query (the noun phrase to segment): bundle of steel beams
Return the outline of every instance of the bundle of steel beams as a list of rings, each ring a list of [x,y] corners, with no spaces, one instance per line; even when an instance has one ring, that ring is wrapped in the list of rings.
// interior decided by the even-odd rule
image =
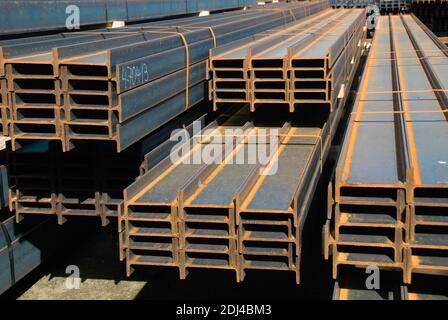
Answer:
[[[331,248],[333,263],[333,274],[336,278],[339,265],[371,266],[402,271],[405,283],[411,283],[413,273],[448,274],[448,222],[446,212],[448,205],[448,149],[444,147],[448,131],[447,112],[448,64],[447,47],[442,43],[412,15],[381,16],[373,42],[361,86],[338,162],[334,182],[330,188],[328,219],[325,229],[327,243]]]
[[[272,30],[249,40],[245,39],[212,50],[210,60],[210,68],[212,75],[210,94],[213,99],[215,109],[223,104],[240,102],[249,104],[252,112],[257,106],[269,104],[280,105],[287,105],[290,112],[309,104],[324,108],[329,112],[333,110],[346,75],[347,67],[352,63],[349,59],[356,50],[360,40],[365,22],[365,9],[339,10],[333,10],[329,9],[305,20],[297,22],[289,26]]]
[[[295,272],[297,284],[299,280],[302,233],[308,210],[333,138],[334,133],[344,108],[338,107],[329,115],[310,106],[299,110],[297,117],[291,117],[289,112],[277,112],[274,117],[269,110],[261,110],[251,113],[246,106],[237,104],[218,119],[199,132],[192,131],[193,136],[181,145],[171,145],[170,155],[149,170],[125,190],[124,211],[120,223],[123,227],[121,246],[129,275],[135,266],[161,266],[178,268],[182,279],[186,277],[190,269],[207,268],[234,270],[238,281],[244,280],[246,271],[251,269],[289,271]],[[352,63],[344,82],[345,86],[350,86],[363,46],[357,46],[351,57]],[[265,162],[247,160],[259,150],[271,150],[270,155]],[[340,106],[344,105],[347,95],[341,95],[338,102]],[[213,155],[210,162],[203,161],[204,155]],[[159,149],[154,149],[153,156],[158,158]],[[230,145],[224,143],[220,138],[231,141]],[[160,151],[168,149],[162,145]],[[270,140],[273,135],[277,142]],[[179,158],[171,158],[174,153]]]
[[[53,143],[45,141],[35,143],[10,154],[8,163],[10,183],[11,184],[9,197],[10,209],[14,211],[19,222],[23,215],[55,215],[61,225],[68,216],[100,216],[103,225],[107,225],[109,217],[116,217],[122,200],[122,190],[138,176],[141,159],[138,152],[117,154],[109,148],[105,148],[100,145],[84,146],[75,152],[61,153]]]
[[[63,151],[69,151],[81,141],[89,140],[114,141],[119,152],[123,150],[204,99],[206,95],[206,60],[209,54],[209,49],[283,25],[317,12],[329,6],[323,1],[278,5],[277,10],[250,10],[199,17],[136,25],[130,27],[45,36],[20,40],[8,40],[0,43],[0,73],[3,95],[7,97],[2,110],[3,134],[11,137],[13,151],[34,140],[53,140],[61,142]]]
[[[124,152],[117,154],[113,145],[94,142],[84,144],[79,148],[70,152],[62,153],[60,146],[50,141],[39,141],[28,145],[15,152],[8,152],[9,190],[5,170],[1,170],[4,186],[3,190],[7,189],[10,210],[15,212],[16,220],[20,221],[25,215],[55,215],[61,225],[67,217],[78,216],[95,216],[101,218],[102,226],[107,225],[110,219],[116,219],[121,212],[123,199],[123,190],[138,177],[142,169],[149,167],[158,160],[146,154],[171,137],[170,133],[174,130],[179,129],[197,119],[204,117],[204,106],[185,113],[139,143],[133,146]]]
[[[173,0],[169,1],[163,0],[129,0],[125,1],[113,0],[99,0],[41,1],[32,0],[18,1],[2,0],[0,4],[0,36],[23,33],[65,29],[70,27],[83,27],[91,25],[102,25],[115,21],[132,22],[171,16],[192,14],[204,11],[214,11],[239,8],[255,5],[256,0]],[[79,20],[79,26],[71,25]],[[79,19],[74,16],[78,13]]]

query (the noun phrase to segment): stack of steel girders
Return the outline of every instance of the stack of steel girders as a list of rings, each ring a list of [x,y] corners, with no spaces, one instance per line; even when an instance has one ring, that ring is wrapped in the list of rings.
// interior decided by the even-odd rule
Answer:
[[[432,273],[448,275],[448,217],[446,213],[448,206],[448,170],[446,163],[448,156],[448,149],[444,147],[445,139],[448,135],[448,116],[447,112],[448,102],[447,92],[448,86],[448,48],[413,16],[408,15],[393,19],[393,30],[396,35],[397,60],[402,61],[399,71],[405,109],[411,115],[408,115],[411,151],[413,162],[413,180],[408,182],[411,197],[409,203],[410,212],[406,251],[407,271],[406,282],[410,284],[412,273]],[[426,74],[426,79],[421,77],[416,81],[418,74]],[[413,62],[408,64],[407,59]]]
[[[176,162],[171,162],[169,155],[166,159],[147,172],[134,183],[125,190],[125,206],[124,219],[126,226],[126,235],[124,247],[126,251],[128,274],[132,265],[160,265],[181,267],[180,258],[180,253],[182,241],[180,231],[180,227],[178,203],[178,190],[197,174],[208,166],[200,161],[196,164],[183,163],[181,158]],[[183,157],[191,161],[195,159],[194,154],[201,160],[202,145],[201,144],[188,150],[188,154]],[[206,127],[210,131],[218,133],[224,129],[218,125],[225,120],[219,119]],[[224,256],[230,249],[229,245],[221,245]],[[195,140],[201,139],[197,132],[193,132],[192,144]],[[214,259],[220,262],[213,265],[222,266],[224,262]],[[225,214],[221,213],[225,224],[227,220]],[[230,262],[228,257],[226,266],[232,266]],[[184,269],[180,276],[185,277],[185,267]],[[227,235],[231,232],[227,227]],[[214,247],[219,249],[219,245]],[[193,250],[192,255],[196,254]]]
[[[133,148],[124,153],[116,154],[113,149],[98,144],[86,145],[73,152],[64,153],[52,142],[42,141],[27,146],[15,152],[9,154],[8,165],[10,184],[10,209],[14,210],[18,221],[24,215],[55,215],[61,225],[67,216],[100,216],[103,225],[107,224],[109,218],[117,216],[122,197],[122,190],[138,176],[141,162],[141,156],[138,151]]]
[[[245,105],[236,105],[237,111],[229,112],[197,134],[193,129],[193,137],[184,145],[171,146],[178,158],[167,157],[144,174],[125,190],[123,223],[125,228],[121,239],[129,275],[135,266],[163,266],[179,268],[181,278],[185,278],[189,270],[197,268],[208,268],[234,270],[238,281],[244,280],[246,271],[251,269],[289,271],[294,272],[299,283],[302,233],[309,207],[343,109],[339,107],[329,115],[321,110],[302,108],[294,120],[288,112],[279,112],[274,116],[267,110],[261,110],[251,113]],[[363,48],[359,46],[353,54],[344,84],[350,86]],[[265,162],[249,160],[254,147],[262,146],[271,150]],[[228,130],[232,130],[230,147],[218,138],[229,137]],[[340,95],[339,106],[345,105],[346,95]],[[213,154],[211,163],[203,160],[204,155]],[[269,139],[259,139],[265,136],[278,138],[274,142]],[[158,149],[152,153],[157,158]]]
[[[69,0],[47,1],[43,2],[34,0],[19,1],[2,0],[0,4],[0,36],[23,33],[65,29],[72,26],[76,20],[75,15],[79,13],[79,28],[91,25],[103,25],[115,21],[133,22],[164,17],[197,13],[201,11],[214,11],[240,8],[255,5],[256,0],[144,0],[129,0],[125,1],[113,0]],[[71,23],[67,26],[67,20]]]
[[[348,59],[356,51],[365,23],[364,9],[355,9],[351,10],[327,10],[309,19],[297,22],[286,28],[275,29],[268,34],[250,39],[246,39],[212,50],[210,61],[210,66],[212,77],[210,88],[210,94],[214,101],[215,110],[222,104],[239,102],[249,103],[252,112],[257,106],[269,104],[278,105],[287,105],[291,112],[305,105],[311,104],[325,108],[328,112],[332,111],[346,74],[346,66],[352,62]]]
[[[412,15],[381,17],[374,39],[358,97],[337,166],[334,184],[330,189],[330,204],[325,232],[328,245],[332,246],[333,264],[333,276],[337,276],[339,265],[374,266],[386,269],[397,269],[403,272],[405,283],[411,283],[412,273],[428,273],[447,274],[448,224],[446,213],[447,207],[448,170],[446,166],[448,151],[443,147],[448,133],[446,89],[448,85],[448,60],[446,47]]]
[[[147,168],[152,166],[158,160],[150,156],[150,152],[161,143],[169,139],[172,131],[187,125],[204,114],[204,107],[198,107],[186,113],[167,124],[162,128],[122,153],[116,153],[113,145],[109,143],[95,142],[86,143],[77,149],[65,153],[61,152],[60,146],[50,141],[39,141],[28,145],[14,152],[9,152],[7,164],[9,173],[10,184],[9,189],[9,209],[14,210],[18,221],[25,215],[52,215],[57,217],[59,223],[63,223],[68,216],[95,216],[101,218],[102,225],[106,225],[110,219],[116,219],[122,212],[123,190],[139,176],[142,167]]]
[[[119,152],[125,149],[162,125],[206,98],[206,62],[211,48],[286,24],[324,9],[329,4],[321,1],[279,6],[276,10],[251,10],[137,25],[119,29],[111,29],[29,38],[24,42],[10,40],[0,44],[0,76],[6,76],[10,100],[4,107],[6,117],[3,132],[11,137],[13,151],[34,140],[59,140],[63,151],[70,150],[81,141],[90,140],[114,141]]]

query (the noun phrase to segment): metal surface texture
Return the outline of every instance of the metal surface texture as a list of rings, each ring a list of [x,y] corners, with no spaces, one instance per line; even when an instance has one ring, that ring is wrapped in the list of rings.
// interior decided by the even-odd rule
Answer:
[[[245,40],[211,50],[210,67],[212,80],[210,86],[210,94],[213,99],[215,109],[226,103],[248,103],[252,112],[260,105],[272,104],[276,109],[280,105],[285,105],[292,112],[299,108],[309,104],[326,109],[328,113],[333,110],[349,67],[352,62],[350,58],[360,45],[365,19],[365,13],[364,9],[333,10],[329,9],[316,14],[305,20],[293,23],[289,26],[271,30],[249,41]]]
[[[191,147],[175,162],[168,156],[149,170],[125,190],[124,211],[119,222],[123,229],[120,238],[121,256],[126,261],[128,275],[137,266],[161,266],[179,268],[180,278],[184,279],[192,268],[208,268],[234,270],[237,281],[243,281],[248,270],[256,269],[263,270],[292,271],[295,275],[296,283],[300,282],[300,260],[302,231],[314,193],[330,148],[333,136],[342,114],[347,95],[339,97],[337,108],[329,115],[315,110],[313,105],[302,108],[293,116],[288,112],[278,112],[274,118],[268,107],[250,113],[246,105],[236,104],[220,118],[191,138],[187,145]],[[250,138],[260,133],[262,129],[278,130],[278,146],[267,163],[261,164],[247,162],[239,163],[234,160],[244,158],[253,143]],[[240,133],[227,152],[216,155],[219,161],[208,164],[203,162],[189,163],[183,160],[197,158],[216,144],[220,147],[222,143],[212,139],[226,129],[238,129]],[[345,80],[345,86],[350,87],[362,50],[360,45],[352,57],[353,62]],[[279,170],[271,175],[266,174],[275,166]],[[153,150],[153,156],[157,158],[158,150]],[[167,150],[162,145],[159,150]]]
[[[363,267],[371,266],[402,271],[404,284],[412,283],[412,275],[416,273],[447,274],[447,221],[445,212],[447,208],[448,169],[446,165],[448,153],[444,146],[444,138],[448,133],[446,88],[448,83],[448,59],[446,46],[440,41],[412,15],[381,16],[376,32],[361,85],[338,162],[334,182],[329,189],[328,223],[324,227],[327,243],[332,249],[326,252],[326,256],[331,253],[333,261],[333,277],[337,277],[339,265],[353,265]]]
[[[0,75],[2,79],[3,102],[2,113],[3,134],[11,137],[13,151],[35,140],[50,140],[59,141],[64,151],[69,151],[85,140],[114,141],[118,152],[123,150],[204,99],[206,95],[206,62],[211,48],[229,43],[303,18],[311,13],[311,7],[321,10],[328,6],[325,1],[273,5],[272,10],[256,9],[218,14],[202,17],[186,18],[141,24],[115,29],[107,29],[29,38],[24,42],[9,40],[0,43]]]
[[[113,0],[104,0],[44,1],[29,0],[25,1],[9,0],[0,1],[0,36],[5,35],[66,29],[66,21],[74,14],[73,5],[79,7],[80,21],[80,27],[85,27],[91,25],[103,25],[115,21],[131,22],[172,16],[198,13],[202,11],[214,11],[240,8],[255,5],[256,0],[144,0],[129,0],[125,1]]]

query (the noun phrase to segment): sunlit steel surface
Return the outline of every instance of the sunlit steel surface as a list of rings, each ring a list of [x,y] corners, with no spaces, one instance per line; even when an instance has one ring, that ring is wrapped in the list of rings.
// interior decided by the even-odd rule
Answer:
[[[340,265],[371,266],[402,271],[404,283],[411,283],[413,273],[447,274],[448,224],[446,213],[448,206],[448,149],[444,147],[448,132],[447,111],[448,59],[446,46],[440,41],[411,14],[380,17],[361,85],[337,166],[334,182],[330,187],[328,221],[324,229],[327,242],[330,246],[333,262],[333,277],[337,277]]]

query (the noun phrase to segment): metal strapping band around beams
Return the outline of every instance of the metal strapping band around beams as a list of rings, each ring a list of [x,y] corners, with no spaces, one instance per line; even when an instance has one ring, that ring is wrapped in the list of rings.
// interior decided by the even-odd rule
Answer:
[[[14,255],[13,251],[12,242],[9,234],[6,227],[3,222],[0,222],[0,228],[2,231],[4,235],[6,242],[8,250],[9,260],[10,264],[11,284],[14,285],[16,281],[15,274]]]
[[[157,30],[162,28],[158,26],[151,26],[142,28],[142,32],[155,33],[170,34],[177,35],[181,38],[184,48],[185,46],[186,62],[186,87],[185,91],[186,95],[185,110],[189,109],[189,73],[190,69],[189,56],[189,46],[185,36],[179,29],[183,29],[187,31],[190,29],[204,29],[209,30],[212,37],[213,43],[213,47],[216,48],[216,38],[215,33],[212,27],[173,27],[178,31],[173,31]],[[169,28],[171,27],[163,26],[163,28]],[[153,29],[153,31],[148,31],[148,29]]]
[[[200,30],[205,29],[209,31],[212,37],[213,43],[213,48],[216,48],[217,46],[217,42],[216,35],[212,27],[199,27],[191,26],[187,26],[185,27],[181,27],[182,29],[189,30]]]
[[[448,52],[448,50],[436,49],[432,50],[428,50],[424,49],[420,50],[414,49],[416,50],[400,50],[400,53],[407,52],[416,52],[420,51],[427,52],[440,52],[444,53]],[[394,51],[378,51],[375,53],[380,54],[388,54],[397,53]],[[373,58],[372,58],[370,59],[375,59]],[[444,58],[446,58],[445,56]]]
[[[446,56],[442,56],[436,55],[438,56],[426,56],[421,58],[417,57],[401,57],[397,59],[387,58],[370,58],[366,60],[380,61],[384,61],[407,60],[405,61],[413,60],[417,61],[430,59],[433,60],[447,60],[447,58]]]
[[[373,111],[353,112],[349,114],[354,115],[358,115],[356,114],[365,115],[363,114],[367,115],[372,114],[372,115],[377,114],[404,114],[423,113],[444,113],[448,112],[448,110],[416,110],[412,111]],[[361,122],[364,120],[354,120],[357,122]]]
[[[187,110],[189,106],[189,48],[188,43],[183,33],[178,31],[174,32],[175,31],[149,31],[145,30],[144,32],[162,34],[168,34],[177,35],[181,38],[184,48],[185,46],[186,62],[186,86],[185,93],[186,97],[185,108]]]

